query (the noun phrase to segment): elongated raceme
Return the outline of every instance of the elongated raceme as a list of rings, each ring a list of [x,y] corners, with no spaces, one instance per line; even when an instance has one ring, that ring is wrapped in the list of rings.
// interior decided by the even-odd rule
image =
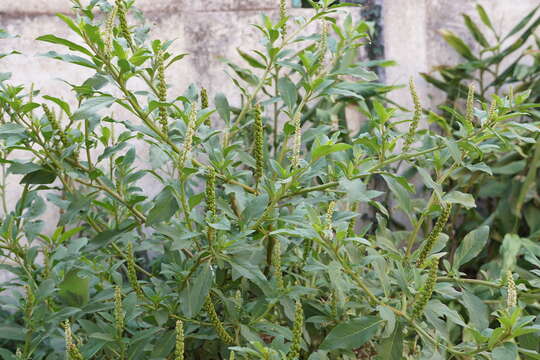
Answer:
[[[160,51],[157,55],[156,61],[157,73],[157,78],[158,82],[157,86],[158,98],[160,102],[167,102],[167,86],[165,77],[164,54]],[[168,119],[167,108],[164,106],[160,106],[158,110],[158,116],[160,125],[161,123],[163,133],[168,135]]]
[[[183,322],[179,320],[176,323],[176,334],[175,355],[175,359],[173,360],[184,360],[185,346],[184,331]]]
[[[200,93],[201,101],[201,109],[206,109],[209,107],[209,103],[208,94],[206,88],[202,88]],[[209,115],[205,120],[205,125],[209,127],[211,127],[211,120]]]
[[[301,125],[301,114],[298,110],[294,117],[294,124],[295,130],[293,142],[292,160],[291,161],[293,168],[299,167],[300,163],[301,140],[302,136]]]
[[[221,340],[227,344],[233,344],[234,340],[228,333],[225,329],[216,312],[215,307],[213,303],[210,294],[206,298],[204,306],[206,312],[209,317],[212,324],[218,336]]]
[[[421,118],[422,114],[422,108],[419,97],[417,93],[415,84],[412,77],[409,82],[409,86],[411,95],[414,105],[414,114],[409,126],[408,132],[406,135],[404,144],[403,148],[403,152],[407,152],[414,141],[419,122]]]
[[[511,309],[512,308],[517,306],[517,294],[516,285],[514,281],[512,272],[508,271],[506,275],[507,281],[507,308]]]
[[[301,346],[303,327],[304,317],[302,305],[300,301],[297,301],[295,308],[295,318],[293,330],[293,336],[292,343],[287,356],[287,360],[296,360],[300,357]]]
[[[494,99],[491,103],[488,112],[488,123],[490,126],[494,124],[497,120],[498,116],[497,105],[497,101]]]
[[[122,338],[124,331],[124,313],[122,301],[122,292],[120,286],[115,286],[115,294],[114,298],[115,302],[114,316],[115,320],[115,326],[117,338],[120,339]]]
[[[108,15],[105,24],[104,37],[103,35],[105,47],[105,54],[109,59],[112,55],[113,46],[114,32],[114,25],[118,9],[118,5],[114,5]]]
[[[450,204],[446,204],[448,205],[444,205],[442,212],[433,228],[425,242],[423,247],[416,263],[417,267],[423,267],[426,259],[432,250],[434,245],[445,226],[448,221],[452,208]]]
[[[470,84],[469,87],[467,100],[466,107],[466,111],[465,122],[464,124],[468,133],[472,133],[474,130],[474,100],[475,88],[474,84]]]
[[[132,37],[127,21],[127,11],[126,6],[123,0],[116,0],[116,4],[118,17],[120,26],[120,31],[122,36],[126,41],[130,49],[135,49],[135,45],[133,41]]]
[[[66,352],[66,359],[71,360],[84,360],[84,359],[80,351],[77,346],[73,341],[73,337],[71,327],[69,320],[66,320],[63,324],[65,336]]]
[[[229,360],[235,360],[235,352],[233,351],[232,350],[229,356]]]
[[[257,105],[255,109],[255,133],[254,156],[256,163],[255,171],[254,176],[258,184],[264,172],[264,128],[262,116],[262,109],[260,105]]]
[[[242,307],[243,303],[242,294],[240,290],[237,290],[235,294],[235,309],[237,313],[238,315],[239,313],[239,318],[242,311]]]
[[[356,216],[351,219],[349,223],[347,235],[349,237],[355,237],[356,235],[356,226],[358,215],[359,208],[359,204],[357,201],[357,203],[353,205],[352,210],[353,211],[356,213]]]
[[[326,56],[328,48],[328,42],[329,28],[328,23],[327,21],[323,19],[322,21],[322,25],[321,36],[319,44],[319,63],[320,61],[319,68],[319,75],[323,73],[325,68],[326,62]]]
[[[281,263],[282,265],[281,252],[281,242],[279,239],[275,239],[275,241],[273,249],[272,260],[272,264],[274,272],[274,277],[276,280],[276,282],[278,289],[284,289],[284,285],[282,272],[282,268]]]
[[[29,285],[26,284],[24,287],[25,288],[26,296],[26,301],[24,309],[25,319],[27,323],[31,321],[33,311],[36,299],[34,293]]]
[[[184,145],[181,153],[179,159],[179,169],[183,168],[188,157],[191,151],[193,143],[193,137],[194,139],[196,129],[197,111],[195,104],[192,105],[190,112],[184,141]]]
[[[285,39],[287,35],[287,26],[286,21],[283,20],[286,19],[288,15],[287,12],[287,0],[280,0],[280,21],[284,21],[282,26],[281,29],[282,34],[282,38]]]
[[[210,214],[210,221],[214,222],[217,215],[216,196],[215,188],[216,186],[216,173],[214,169],[210,169],[208,173],[206,188],[205,192],[206,198],[207,209]],[[207,231],[207,235],[209,243],[212,244],[215,237],[215,229],[208,225]]]
[[[63,145],[67,145],[68,141],[67,137],[65,133],[61,127],[55,115],[46,104],[42,104],[42,107],[45,115],[49,123],[50,124],[54,134],[56,134],[60,139]]]
[[[325,230],[328,231],[332,231],[333,227],[333,217],[335,210],[336,203],[335,201],[331,201],[328,207],[325,218]]]
[[[434,258],[431,260],[428,277],[424,285],[416,297],[416,301],[411,314],[411,318],[414,319],[419,318],[423,313],[425,307],[432,296],[435,285],[436,285],[439,260],[438,258]]]
[[[135,258],[133,249],[133,245],[130,241],[127,246],[127,262],[128,280],[131,286],[139,297],[143,296],[142,290],[138,281],[135,266]]]

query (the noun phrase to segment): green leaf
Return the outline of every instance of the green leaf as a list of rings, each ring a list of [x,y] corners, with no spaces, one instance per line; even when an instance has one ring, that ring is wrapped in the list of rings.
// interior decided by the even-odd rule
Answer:
[[[339,324],[330,331],[320,346],[320,349],[325,350],[335,350],[337,349],[352,350],[360,347],[372,338],[376,333],[381,325],[383,324],[384,320],[374,316],[368,316],[366,317],[353,319]]]
[[[451,46],[461,55],[468,60],[478,60],[473,54],[469,46],[460,38],[451,31],[449,30],[440,30],[439,32],[448,43]]]
[[[147,222],[149,225],[153,225],[157,224],[161,222],[167,221],[179,210],[179,205],[177,200],[173,192],[169,186],[167,186],[157,195],[154,201],[155,205],[150,211],[148,215]]]
[[[443,141],[448,149],[453,159],[456,163],[461,165],[463,164],[461,150],[460,152],[459,147],[456,142],[451,139],[447,138],[443,138]]]
[[[296,86],[289,78],[285,77],[278,80],[278,88],[280,95],[284,102],[291,111],[293,110],[296,104],[297,100],[297,95],[298,97]]]
[[[483,23],[491,29],[493,30],[494,29],[490,19],[482,5],[478,4],[476,6],[477,14],[478,12],[479,16]]]
[[[213,274],[212,270],[208,264],[200,266],[197,274],[187,281],[186,286],[180,295],[181,300],[180,303],[180,307],[184,315],[190,318],[194,317],[201,309],[209,292],[213,282]]]
[[[392,177],[387,175],[382,175],[383,178],[391,191],[396,197],[400,206],[405,213],[412,219],[414,212],[412,207],[411,198],[406,188]]]
[[[364,202],[368,202],[375,198],[384,194],[385,193],[380,191],[374,190],[367,190],[367,187],[361,179],[349,180],[343,177],[339,182],[342,189],[346,192],[348,201],[353,202],[357,201]]]
[[[489,237],[489,226],[484,225],[472,231],[465,236],[457,250],[455,254],[454,261],[454,265],[458,268],[462,265],[470,261],[476,257],[486,245]]]
[[[515,267],[517,261],[517,257],[521,248],[522,243],[521,239],[518,235],[514,234],[506,234],[503,240],[502,245],[499,252],[502,256],[503,260],[503,272],[512,271]]]
[[[88,303],[89,299],[89,289],[90,279],[87,277],[83,278],[79,276],[79,269],[72,269],[65,275],[64,280],[60,283],[59,288],[60,289],[59,294],[64,300],[68,305],[73,306],[80,307]]]
[[[312,160],[314,161],[318,159],[331,153],[347,150],[351,148],[352,148],[352,146],[348,144],[340,143],[338,144],[330,144],[320,145],[314,148],[312,152]]]
[[[30,172],[23,177],[20,182],[22,184],[50,184],[54,182],[56,178],[56,174],[50,170],[45,168],[43,168],[38,170]]]
[[[14,143],[20,140],[25,138],[26,129],[22,126],[16,123],[6,123],[1,125],[0,126],[0,140],[10,140],[10,143]]]
[[[390,337],[382,340],[377,347],[377,353],[378,351],[377,360],[401,360],[403,355],[403,325],[399,323],[393,332]]]
[[[517,24],[505,37],[504,39],[508,39],[509,38],[523,29],[533,17],[539,8],[540,6],[538,6],[535,8]]]
[[[218,93],[215,97],[214,101],[215,101],[216,110],[220,116],[226,123],[230,123],[230,111],[231,113],[230,107],[228,101],[226,97],[223,93]]]
[[[241,215],[242,219],[248,224],[253,220],[258,218],[263,215],[269,201],[269,197],[268,194],[263,194],[251,199],[247,204],[244,210]]]
[[[462,297],[462,302],[469,315],[470,322],[474,325],[477,330],[482,331],[489,327],[489,310],[486,304],[480,298],[468,291],[464,289]]]
[[[39,55],[41,56],[58,60],[86,67],[93,69],[97,69],[96,65],[87,59],[80,56],[73,55],[69,54],[61,54],[55,51],[49,51],[49,52],[41,54]]]
[[[66,39],[55,36],[55,35],[50,34],[48,35],[44,35],[37,38],[36,40],[57,44],[63,45],[67,47],[71,50],[80,52],[91,57],[93,56],[91,52],[87,49],[84,47]]]
[[[499,175],[512,175],[517,173],[520,172],[525,169],[527,165],[527,161],[525,160],[518,160],[520,161],[515,161],[505,165],[497,167],[492,167],[492,170],[494,174]]]
[[[13,324],[11,325],[0,325],[0,339],[11,340],[20,341],[24,341],[25,337],[26,329],[17,325]]]
[[[495,360],[513,360],[517,359],[518,354],[518,350],[516,344],[508,342],[505,343],[493,349],[492,355],[492,359]]]
[[[237,48],[237,51],[242,58],[251,66],[255,68],[264,69],[266,69],[266,66],[250,55],[242,51],[241,49]]]
[[[100,96],[99,97],[95,97],[88,99],[83,102],[79,108],[73,115],[73,120],[78,120],[87,119],[96,115],[99,111],[112,105],[116,100],[113,96]]]
[[[71,114],[70,108],[68,103],[58,98],[47,95],[46,95],[42,98],[55,102],[70,118]]]
[[[444,196],[443,199],[446,202],[454,204],[459,204],[464,206],[467,208],[475,208],[476,206],[475,200],[473,196],[471,194],[463,193],[459,191],[452,191]]]
[[[472,34],[474,38],[478,43],[484,47],[491,47],[483,34],[476,24],[473,21],[470,16],[466,15],[467,14],[462,14],[463,18],[464,18],[465,24],[469,30]]]
[[[464,167],[473,172],[478,171],[484,172],[490,175],[492,175],[492,171],[490,167],[485,164],[484,162],[479,162],[481,163],[473,164],[468,164]]]

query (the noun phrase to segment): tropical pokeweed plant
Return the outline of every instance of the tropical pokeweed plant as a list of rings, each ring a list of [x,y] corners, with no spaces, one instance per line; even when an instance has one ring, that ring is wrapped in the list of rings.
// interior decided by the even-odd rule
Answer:
[[[472,276],[460,270],[480,254],[491,240],[489,225],[478,226],[459,239],[455,252],[448,248],[453,231],[452,214],[460,208],[475,208],[475,199],[459,184],[448,185],[448,180],[459,173],[469,176],[483,170],[482,154],[504,147],[514,133],[527,134],[513,119],[525,115],[526,107],[516,101],[525,94],[496,98],[490,103],[473,103],[468,111],[475,114],[451,138],[422,127],[422,109],[413,83],[409,87],[416,106],[411,117],[374,99],[361,108],[368,117],[359,134],[351,134],[342,123],[315,122],[309,110],[320,101],[331,104],[363,97],[358,91],[376,79],[373,73],[347,55],[369,40],[369,25],[336,15],[345,4],[312,1],[314,11],[309,18],[289,18],[285,1],[280,2],[280,17],[275,21],[264,15],[258,28],[263,38],[261,49],[240,53],[248,65],[231,64],[242,101],[236,108],[220,93],[211,101],[206,91],[191,85],[183,95],[172,94],[167,79],[171,66],[184,56],[169,53],[170,41],[146,40],[147,28],[130,20],[133,3],[118,0],[113,4],[96,0],[85,6],[75,0],[76,19],[59,15],[79,40],[46,35],[38,39],[68,48],[71,53],[47,53],[56,59],[92,69],[95,73],[81,84],[71,85],[75,98],[64,100],[2,80],[0,96],[3,181],[3,199],[10,180],[20,179],[21,195],[16,204],[5,203],[0,232],[1,269],[11,274],[0,290],[0,356],[4,359],[425,359],[538,359],[538,272],[516,272],[517,253],[508,251],[497,265]],[[58,213],[55,231],[45,232],[43,214]],[[530,259],[540,256],[537,245],[531,244]],[[313,23],[320,23],[320,32],[309,34]]]
[[[435,67],[438,76],[423,74],[426,80],[445,92],[446,100],[439,106],[440,116],[431,112],[431,119],[438,124],[443,134],[453,137],[462,122],[475,116],[473,103],[478,103],[493,95],[499,101],[509,98],[517,112],[527,107],[528,115],[515,118],[516,125],[530,131],[525,137],[521,132],[512,132],[503,147],[483,152],[483,163],[487,165],[484,170],[468,176],[456,175],[449,181],[467,185],[468,192],[475,194],[478,205],[476,209],[464,209],[454,212],[454,223],[463,225],[454,232],[455,249],[459,239],[472,229],[482,224],[490,225],[492,241],[483,255],[467,266],[468,273],[476,273],[483,268],[498,266],[508,253],[517,255],[525,261],[518,261],[519,271],[526,275],[528,270],[539,268],[535,256],[529,255],[531,247],[535,247],[540,237],[540,212],[538,170],[540,163],[540,142],[538,137],[540,116],[537,106],[530,109],[531,103],[538,103],[540,96],[540,39],[537,34],[540,24],[539,6],[535,7],[505,33],[499,31],[484,8],[477,4],[476,17],[481,21],[475,22],[472,15],[463,14],[464,23],[470,34],[471,45],[450,31],[441,31],[444,38],[462,57],[462,61],[455,66],[443,65]]]

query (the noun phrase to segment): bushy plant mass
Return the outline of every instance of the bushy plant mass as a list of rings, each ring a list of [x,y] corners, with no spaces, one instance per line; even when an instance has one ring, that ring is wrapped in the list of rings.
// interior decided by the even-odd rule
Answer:
[[[501,238],[491,236],[490,222],[468,222],[465,214],[475,213],[478,195],[465,179],[497,179],[498,174],[486,160],[496,158],[536,137],[538,121],[528,114],[536,105],[527,101],[529,91],[478,97],[471,86],[465,108],[453,107],[453,117],[438,114],[437,123],[425,128],[425,114],[412,81],[409,86],[415,109],[407,114],[385,101],[383,94],[392,89],[379,83],[370,68],[387,62],[357,62],[359,47],[370,41],[371,24],[336,15],[344,5],[325,0],[313,3],[312,17],[289,17],[285,1],[281,1],[278,19],[263,16],[255,28],[262,37],[260,49],[239,51],[244,64],[227,63],[242,102],[237,107],[220,92],[211,100],[205,90],[192,85],[182,95],[172,94],[167,74],[183,56],[169,53],[170,41],[148,40],[146,28],[131,21],[132,1],[94,0],[88,6],[74,0],[75,18],[59,15],[79,40],[73,41],[50,34],[37,39],[69,49],[69,53],[49,52],[47,56],[95,71],[84,83],[71,85],[75,97],[69,101],[12,83],[7,74],[1,74],[0,115],[3,216],[0,228],[0,269],[12,274],[0,289],[0,357],[4,359],[337,359],[538,359],[540,339],[539,299],[540,283],[538,238],[509,234],[500,247]],[[366,118],[359,130],[351,131],[343,114],[346,105],[352,106]],[[22,193],[16,205],[6,203],[7,182],[20,179]],[[55,232],[46,233],[42,217],[47,212],[59,213]]]

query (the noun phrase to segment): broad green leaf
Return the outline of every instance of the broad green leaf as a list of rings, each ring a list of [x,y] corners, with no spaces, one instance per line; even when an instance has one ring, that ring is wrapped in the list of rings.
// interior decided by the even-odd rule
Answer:
[[[21,179],[20,184],[50,184],[54,182],[56,178],[56,174],[49,169],[41,168],[41,169],[28,173]]]
[[[249,224],[253,220],[258,218],[263,215],[263,214],[266,209],[269,199],[268,194],[263,194],[253,198],[247,203],[245,208],[241,215],[242,218],[245,222],[245,224]]]
[[[116,100],[113,96],[100,96],[96,97],[90,98],[84,101],[79,108],[73,115],[73,120],[78,120],[87,119],[96,115],[99,111],[112,105]]]
[[[382,340],[377,347],[377,353],[378,351],[377,360],[401,360],[403,355],[403,326],[400,322],[391,335],[387,338]]]
[[[386,182],[389,188],[396,197],[400,206],[405,213],[412,219],[414,212],[412,207],[411,198],[406,188],[393,178],[393,177],[386,175],[381,175]]]
[[[505,165],[496,167],[492,167],[492,172],[497,175],[512,175],[524,170],[527,165],[527,161],[525,160],[518,160],[520,161],[515,161]]]
[[[373,337],[376,333],[381,325],[383,324],[384,320],[374,316],[368,316],[366,317],[353,319],[346,322],[340,323],[330,331],[320,346],[320,349],[325,350],[333,350],[340,349],[351,350],[359,348]]]
[[[454,261],[454,266],[457,268],[475,258],[482,250],[486,245],[488,241],[489,237],[489,227],[485,225],[472,231],[465,236],[458,248],[455,254]]]
[[[374,190],[367,190],[367,187],[361,179],[349,180],[344,178],[339,181],[341,187],[346,193],[347,199],[351,202],[359,201],[362,202],[368,202],[375,198],[384,194],[385,193],[380,191]]]
[[[173,192],[169,186],[167,186],[157,195],[154,201],[154,205],[148,214],[147,223],[153,225],[164,221],[168,221],[179,209],[179,205]]]
[[[464,289],[462,298],[462,302],[469,315],[470,322],[472,323],[477,330],[482,331],[489,327],[489,310],[486,304],[480,298],[468,291]]]
[[[227,99],[225,95],[221,93],[218,93],[215,97],[214,101],[215,101],[216,110],[220,116],[226,123],[230,123],[230,112],[231,112],[229,104]]]
[[[330,144],[320,145],[316,147],[312,150],[312,160],[314,161],[322,157],[332,153],[347,150],[351,148],[352,148],[352,146],[348,144],[340,143],[338,144]]]
[[[482,162],[475,164],[469,164],[464,166],[469,170],[473,172],[475,171],[479,171],[484,172],[490,175],[492,175],[492,171],[490,167],[485,164],[486,163]]]
[[[521,248],[522,243],[521,239],[518,235],[514,234],[506,234],[503,240],[502,245],[499,252],[502,256],[503,260],[503,274],[507,271],[513,271],[515,267],[517,261],[517,257]]]
[[[278,79],[278,89],[281,97],[284,102],[291,112],[296,105],[297,100],[298,96],[296,86],[288,77]]]
[[[0,339],[8,340],[23,341],[25,337],[26,329],[20,326],[13,324],[9,325],[0,325]]]
[[[201,309],[209,292],[213,282],[213,274],[212,270],[208,264],[200,265],[198,272],[191,279],[187,280],[184,290],[180,293],[180,306],[184,315],[191,318],[195,316]]]
[[[473,196],[470,194],[463,193],[459,191],[452,191],[444,196],[443,199],[445,202],[453,204],[459,204],[464,206],[467,208],[475,208],[476,206],[475,200]]]
[[[508,342],[505,343],[496,347],[497,348],[493,349],[492,355],[492,359],[495,360],[516,360],[518,356],[518,349],[516,345],[516,344]]]
[[[89,298],[90,292],[89,285],[91,280],[87,277],[83,278],[79,276],[80,269],[71,269],[65,276],[62,282],[60,283],[59,288],[60,289],[59,294],[64,300],[68,305],[73,306],[81,307],[89,302]]]

